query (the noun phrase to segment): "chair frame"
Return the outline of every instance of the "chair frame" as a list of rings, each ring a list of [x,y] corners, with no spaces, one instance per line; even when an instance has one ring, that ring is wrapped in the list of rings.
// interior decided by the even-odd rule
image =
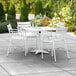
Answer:
[[[16,39],[17,40],[17,39],[24,39],[24,37],[21,36],[18,34],[18,30],[17,29],[14,29],[12,28],[11,24],[9,24],[7,25],[7,29],[8,29],[9,35],[10,36],[9,42],[10,41],[8,46],[7,56],[8,56],[8,54],[11,52],[11,46],[12,46],[12,39]],[[17,34],[18,35],[18,37],[21,37],[21,38],[16,38],[17,37],[16,35],[14,36],[14,34]],[[25,45],[25,42],[24,45]],[[14,37],[14,38],[13,37]],[[24,46],[25,47],[25,46]]]
[[[69,59],[70,58],[70,55],[68,50],[67,42],[65,41],[65,37],[64,35],[67,32],[67,28],[62,28],[60,30],[58,28],[56,29],[55,39],[52,38],[51,40],[48,39],[48,43],[51,43],[52,44],[52,47],[53,48],[51,52],[52,52],[52,56],[54,56],[54,60],[56,62],[56,49],[55,49],[55,41],[58,41],[59,39],[57,39],[57,35],[60,33],[61,35],[63,35],[63,38],[60,38],[60,42],[62,40],[64,41],[65,47],[66,48],[67,57]],[[43,39],[43,43],[46,43],[47,41]],[[52,35],[50,37],[53,37]],[[43,55],[42,55],[42,58],[43,58]],[[44,35],[43,38],[44,38]],[[47,33],[48,34],[48,32]],[[61,33],[62,32],[62,34]],[[59,32],[58,31],[59,31]],[[52,33],[51,33],[52,34]]]

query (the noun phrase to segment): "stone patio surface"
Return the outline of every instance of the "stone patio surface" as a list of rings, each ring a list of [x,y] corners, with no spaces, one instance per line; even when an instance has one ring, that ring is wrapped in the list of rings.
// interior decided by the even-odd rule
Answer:
[[[33,52],[29,52],[25,58],[23,47],[23,41],[13,41],[12,45],[13,44],[14,45],[11,52],[7,58],[6,54],[8,49],[9,40],[9,36],[6,32],[6,34],[0,34],[0,76],[76,76],[76,36],[74,36],[71,32],[68,37],[67,35],[66,38],[67,43],[68,41],[69,50],[71,58],[72,59],[67,59],[66,53],[64,48],[62,48],[56,49],[57,61],[55,64],[53,57],[49,54],[51,53],[47,54],[44,54],[44,58],[42,61],[41,56],[41,54],[39,54],[35,55]],[[29,45],[31,48],[31,45],[29,41]],[[32,44],[33,47],[36,45]],[[63,46],[63,43],[60,44]],[[45,44],[44,48],[46,46]],[[33,43],[35,42],[30,42]]]

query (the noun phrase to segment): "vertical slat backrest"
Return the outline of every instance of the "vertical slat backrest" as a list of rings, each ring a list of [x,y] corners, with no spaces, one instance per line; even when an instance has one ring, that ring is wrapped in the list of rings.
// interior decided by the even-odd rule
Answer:
[[[17,28],[20,29],[28,27],[31,27],[31,22],[17,22]]]
[[[12,29],[12,27],[10,23],[9,25],[8,23],[7,28],[9,32],[10,33]]]
[[[61,22],[58,22],[57,27],[65,27],[65,23]]]
[[[56,33],[55,37],[60,38],[65,38],[66,32],[67,34],[67,30],[68,28],[67,27],[61,28],[57,27],[59,28],[56,28]]]
[[[61,34],[65,32],[66,31],[65,24],[66,23],[60,22],[57,24],[56,33],[61,33]]]

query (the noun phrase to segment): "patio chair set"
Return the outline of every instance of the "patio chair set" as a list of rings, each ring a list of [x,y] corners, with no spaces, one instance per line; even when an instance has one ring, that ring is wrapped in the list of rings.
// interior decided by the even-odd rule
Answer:
[[[63,26],[66,24],[64,24],[61,26],[61,25],[59,22],[58,26],[59,24],[60,26],[56,27],[57,28],[53,27],[39,27],[35,26],[37,27],[31,26],[31,22],[17,22],[17,29],[12,29],[11,24],[8,24],[7,26],[9,33],[10,38],[9,39],[10,41],[7,53],[7,57],[8,55],[11,51],[12,41],[14,39],[20,39],[21,41],[21,38],[24,42],[24,45],[25,57],[29,51],[28,52],[29,47],[28,42],[29,38],[34,40],[36,44],[36,48],[32,50],[29,50],[35,52],[35,54],[41,53],[41,57],[43,60],[43,54],[45,53],[49,53],[49,51],[51,51],[51,54],[54,58],[55,63],[56,61],[56,46],[55,48],[56,44],[56,41],[59,42],[63,41],[64,42],[64,46],[67,54],[67,57],[70,58],[69,52],[68,49],[67,43],[65,39],[65,35],[67,31],[67,28]],[[48,45],[53,46],[47,49],[50,50],[48,51],[44,50],[44,44],[45,44],[48,43]]]

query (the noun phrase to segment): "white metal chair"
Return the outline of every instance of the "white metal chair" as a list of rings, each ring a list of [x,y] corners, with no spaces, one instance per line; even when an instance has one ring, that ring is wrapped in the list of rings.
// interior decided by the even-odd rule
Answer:
[[[24,38],[24,36],[20,34],[19,34],[17,29],[12,29],[11,24],[9,24],[8,23],[7,28],[9,32],[9,37],[10,35],[9,39],[10,39],[8,50],[7,53],[7,57],[8,55],[11,51],[12,41],[14,39],[18,40],[21,39],[19,40],[26,40]],[[24,41],[24,45],[25,44],[25,41]],[[25,47],[26,46],[24,46],[24,47]]]
[[[31,39],[35,39],[36,41],[36,49],[37,47],[37,32],[35,31],[31,31],[26,29],[31,28],[32,30],[31,23],[32,22],[17,22],[18,33],[19,32],[24,33],[25,31],[26,43],[25,41],[26,47],[26,49],[25,52],[26,50],[27,50],[28,53],[28,48],[29,48],[28,45],[29,37]],[[25,57],[27,53],[26,53],[26,52],[25,53]],[[26,30],[23,30],[24,29]]]
[[[38,31],[30,30],[34,28],[31,27],[29,28],[25,28],[24,32],[25,32],[26,41],[25,39],[26,43],[25,41],[26,45],[25,55],[26,57],[27,52],[26,54],[26,49],[28,53],[29,48],[28,45],[29,38],[30,39],[31,39],[31,41],[33,41],[35,40],[36,42],[36,49],[37,47],[37,41],[38,37],[37,32]],[[33,50],[29,52],[35,52]],[[33,39],[35,39],[33,40],[32,39]],[[31,42],[30,43],[31,45]]]
[[[52,33],[54,32],[49,32],[52,34],[50,34],[48,39],[46,40],[45,41],[45,37],[47,37],[46,33],[44,36],[43,34],[43,41],[42,39],[43,43],[48,43],[52,44],[52,56],[54,56],[55,63],[56,61],[56,51],[55,53],[56,49],[56,46],[55,48],[56,44],[55,45],[56,41],[59,42],[60,41],[64,41],[64,45],[66,49],[68,59],[69,57],[70,59],[70,57],[67,44],[65,37],[66,31],[67,33],[67,28],[60,28],[60,27],[56,29],[56,34],[53,35]],[[48,35],[48,30],[47,33]],[[43,56],[43,55],[42,54],[42,56]]]

